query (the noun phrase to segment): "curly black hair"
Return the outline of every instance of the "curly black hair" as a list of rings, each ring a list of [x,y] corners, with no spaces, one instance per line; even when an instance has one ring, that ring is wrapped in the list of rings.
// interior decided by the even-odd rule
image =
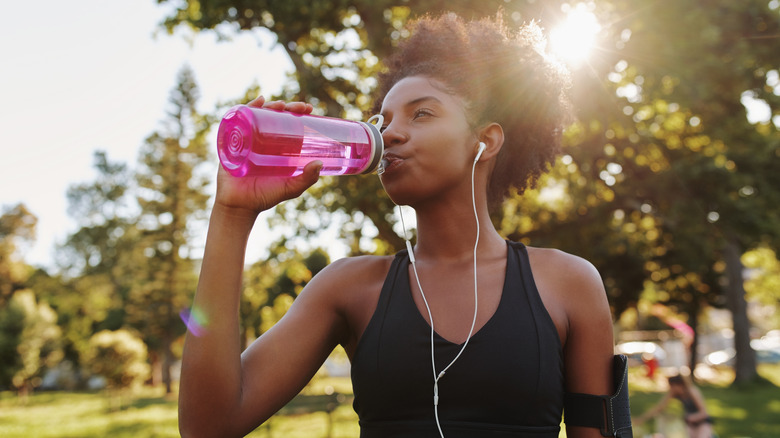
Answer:
[[[488,203],[493,208],[501,204],[513,187],[520,193],[535,186],[540,175],[547,171],[560,151],[562,132],[571,115],[567,92],[570,86],[568,71],[544,53],[546,43],[540,28],[534,21],[511,31],[500,17],[467,21],[450,12],[436,17],[426,16],[409,23],[410,37],[400,43],[395,53],[385,61],[386,70],[379,76],[375,106],[377,111],[388,91],[399,81],[409,76],[426,76],[444,83],[448,90],[464,99],[471,127],[475,130],[494,122],[502,126],[505,134],[505,142],[498,156],[489,182]]]

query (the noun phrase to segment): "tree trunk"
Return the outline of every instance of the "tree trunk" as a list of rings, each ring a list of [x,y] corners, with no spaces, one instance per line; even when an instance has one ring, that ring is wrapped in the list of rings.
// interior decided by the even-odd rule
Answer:
[[[732,313],[734,334],[734,346],[736,355],[734,384],[746,383],[752,381],[757,377],[756,360],[756,355],[750,344],[750,322],[747,315],[747,304],[745,300],[745,294],[743,281],[743,265],[740,258],[742,253],[740,245],[736,238],[731,236],[728,240],[724,251],[728,282],[726,290],[728,305]]]
[[[687,323],[694,330],[689,352],[689,367],[691,371],[691,376],[694,377],[694,373],[698,360],[699,333],[698,328],[698,317],[701,308],[698,301],[695,301],[695,303],[691,308]]]
[[[171,349],[171,343],[170,335],[166,333],[163,337],[162,354],[163,359],[162,362],[162,379],[165,386],[166,395],[172,394],[172,382],[171,369],[173,365],[174,359]]]

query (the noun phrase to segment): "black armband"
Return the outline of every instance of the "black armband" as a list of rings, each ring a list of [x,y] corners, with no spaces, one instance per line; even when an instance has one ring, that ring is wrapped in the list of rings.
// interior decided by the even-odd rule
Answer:
[[[564,421],[567,425],[597,428],[600,429],[601,435],[606,437],[633,438],[632,432],[628,390],[627,359],[625,355],[615,355],[613,359],[613,381],[616,392],[611,396],[574,393],[564,393]]]

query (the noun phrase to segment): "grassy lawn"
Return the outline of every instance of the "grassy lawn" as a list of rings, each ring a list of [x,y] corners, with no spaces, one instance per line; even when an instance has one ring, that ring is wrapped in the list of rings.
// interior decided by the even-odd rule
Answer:
[[[20,400],[14,393],[0,392],[0,438],[74,438],[97,437],[128,438],[148,438],[179,437],[177,422],[177,404],[174,398],[166,398],[161,388],[146,388],[121,400],[121,407],[116,407],[116,401],[103,393],[85,392],[47,392],[35,393],[26,400]],[[327,437],[329,416],[326,412],[305,415],[289,416],[275,416],[248,436],[253,437],[283,437],[298,438]],[[356,415],[349,404],[339,407],[330,417],[332,424],[331,438],[357,437],[359,433]],[[352,390],[348,380],[321,379],[306,390],[323,393],[330,387],[337,391]]]
[[[25,402],[8,392],[0,393],[0,436],[4,438],[67,437],[178,437],[176,400],[165,397],[161,389],[146,388],[141,392],[126,397],[118,409],[104,393],[45,392],[33,394]],[[762,376],[773,383],[738,389],[727,386],[730,376],[726,372],[720,381],[701,386],[711,413],[716,419],[715,429],[720,438],[748,437],[753,438],[780,437],[780,365],[761,365],[759,369]],[[297,438],[327,437],[328,415],[321,412],[306,415],[290,416],[276,416],[248,436]],[[350,404],[339,407],[331,416],[333,438],[357,437],[359,433],[356,416]],[[636,378],[631,391],[632,412],[637,415],[654,404],[663,395]],[[667,432],[667,438],[684,437],[678,404],[672,404],[667,412],[656,420]],[[342,393],[351,391],[348,380],[320,379],[306,391],[323,393],[332,389]],[[651,432],[652,422],[640,428],[635,428],[634,436],[640,437]]]
[[[759,374],[770,382],[757,384],[742,388],[735,388],[728,385],[733,379],[733,373],[725,372],[711,383],[699,384],[711,416],[715,418],[714,430],[720,438],[733,438],[740,437],[761,438],[780,437],[780,364],[763,364],[759,366]],[[682,409],[680,403],[672,402],[666,412],[658,418],[634,429],[634,436],[640,437],[654,431],[655,425],[667,432],[667,438],[686,438],[682,416]],[[633,416],[637,416],[654,405],[664,394],[635,383],[631,389],[631,410]],[[635,378],[636,383],[641,383],[641,378]]]

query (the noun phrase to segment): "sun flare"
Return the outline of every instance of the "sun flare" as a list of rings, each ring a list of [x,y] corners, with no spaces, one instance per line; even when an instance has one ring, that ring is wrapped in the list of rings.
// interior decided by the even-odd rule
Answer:
[[[567,8],[565,20],[552,30],[550,34],[550,46],[553,53],[565,62],[576,66],[587,60],[594,46],[597,34],[602,29],[596,17],[585,4],[579,4],[575,7]]]

